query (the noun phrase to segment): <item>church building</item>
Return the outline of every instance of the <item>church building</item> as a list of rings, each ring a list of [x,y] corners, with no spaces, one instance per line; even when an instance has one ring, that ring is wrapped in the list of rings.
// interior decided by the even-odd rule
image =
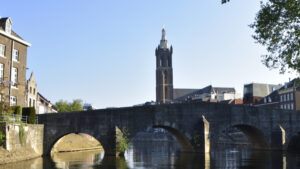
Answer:
[[[197,100],[213,102],[222,102],[226,100],[231,100],[232,101],[239,97],[236,93],[235,88],[213,87],[210,85],[204,88],[200,89],[173,89],[173,77],[172,58],[173,50],[172,46],[168,47],[168,42],[166,38],[166,32],[164,27],[162,30],[162,36],[159,44],[155,51],[156,59],[156,103],[161,104],[167,103],[182,102]]]

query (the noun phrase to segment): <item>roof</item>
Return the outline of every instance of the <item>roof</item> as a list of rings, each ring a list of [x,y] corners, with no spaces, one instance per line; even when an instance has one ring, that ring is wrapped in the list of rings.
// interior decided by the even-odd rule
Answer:
[[[39,93],[37,93],[39,98],[40,98],[48,103],[52,103],[48,100],[38,92]]]
[[[31,46],[31,44],[27,42],[23,39],[16,33],[15,33],[12,29],[10,34],[6,32],[5,31],[5,26],[6,22],[8,19],[11,20],[9,17],[4,17],[6,18],[0,18],[0,34],[1,34],[17,41],[27,46]]]
[[[174,89],[173,92],[173,98],[176,99],[183,96],[190,94],[200,89]]]
[[[244,87],[244,95],[247,94],[249,94],[253,96],[260,97],[264,97],[268,95],[274,91],[282,87],[282,85],[271,84],[255,83],[251,83],[249,84],[245,84]]]
[[[266,101],[267,103],[280,102],[280,100],[279,91],[282,90],[289,88],[294,87],[294,84],[297,78],[293,79],[293,80],[286,83],[285,84],[285,85],[274,91],[268,95],[263,98],[265,99],[260,100],[256,105],[266,104],[264,100],[267,99]],[[297,91],[300,88],[300,87],[297,87]]]
[[[208,94],[215,93],[219,94],[228,93],[235,93],[235,89],[233,88],[218,87],[214,87],[210,85],[201,89],[174,89],[174,91],[173,96],[174,100],[185,100],[189,98],[193,98],[198,95],[199,95],[206,93],[210,93]],[[179,93],[184,94],[185,91],[186,93],[186,94],[176,98],[174,93],[176,92]],[[190,93],[187,92],[190,91]],[[178,90],[180,91],[175,91]]]

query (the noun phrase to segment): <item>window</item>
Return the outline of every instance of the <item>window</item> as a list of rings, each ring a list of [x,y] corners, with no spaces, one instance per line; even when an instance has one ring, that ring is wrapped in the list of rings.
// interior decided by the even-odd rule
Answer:
[[[29,107],[31,107],[31,97],[29,100]]]
[[[14,67],[12,69],[12,80],[13,86],[16,86],[18,82],[18,69]]]
[[[290,99],[293,100],[294,100],[293,93],[290,93]]]
[[[36,94],[36,89],[34,87],[33,92],[33,94]]]
[[[291,103],[291,110],[294,110],[294,103]]]
[[[286,104],[284,104],[284,109],[286,109]]]
[[[5,30],[7,33],[11,33],[11,25],[8,20],[6,24]]]
[[[267,100],[265,96],[264,101],[264,103],[267,103]]]
[[[284,93],[283,97],[283,101],[286,101],[286,95]]]
[[[5,45],[1,44],[0,45],[0,56],[5,57]]]
[[[280,102],[284,101],[283,100],[283,96],[281,94],[280,96]]]
[[[4,78],[4,64],[0,63],[0,81],[2,82]]]
[[[170,66],[167,64],[169,64],[167,59],[166,62],[166,66]]]
[[[283,109],[283,105],[280,105],[280,108]]]
[[[32,87],[30,87],[30,93],[32,93]]]
[[[160,59],[159,67],[160,66],[162,66],[162,59]]]
[[[35,100],[33,98],[33,107],[35,107]]]
[[[290,97],[289,93],[286,94],[287,98],[287,101],[291,100],[290,99],[289,95]]]
[[[13,52],[13,61],[19,61],[19,51],[14,49]]]
[[[289,111],[290,107],[290,104],[287,104],[287,108]]]
[[[272,101],[271,97],[268,97],[268,102],[271,103]]]
[[[17,100],[16,96],[11,96],[10,99],[10,104],[11,106],[15,106],[17,104]]]

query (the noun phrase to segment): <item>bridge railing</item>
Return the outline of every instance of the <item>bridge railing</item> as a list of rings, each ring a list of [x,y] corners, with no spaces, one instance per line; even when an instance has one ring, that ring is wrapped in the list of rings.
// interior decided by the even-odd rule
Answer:
[[[0,113],[0,122],[20,122],[27,123],[28,121],[28,117],[26,116],[24,116],[16,114],[4,113]]]

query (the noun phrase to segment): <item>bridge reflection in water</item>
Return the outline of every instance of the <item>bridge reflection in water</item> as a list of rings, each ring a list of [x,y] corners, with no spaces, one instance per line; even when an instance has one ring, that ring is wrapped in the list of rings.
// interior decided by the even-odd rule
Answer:
[[[118,158],[111,156],[104,156],[104,153],[99,151],[74,152],[70,153],[58,153],[53,155],[51,159],[50,157],[39,158],[22,162],[4,165],[0,165],[0,169],[72,169],[128,169],[132,168],[145,169],[222,169],[226,168],[231,169],[242,169],[246,168],[265,169],[293,169],[300,168],[299,164],[300,162],[299,156],[290,154],[286,155],[279,151],[277,152],[263,151],[253,151],[250,149],[243,147],[235,147],[221,146],[210,153],[200,154],[195,154],[191,153],[187,154],[179,152],[176,144],[168,142],[135,142],[130,148],[125,155],[125,158]]]

